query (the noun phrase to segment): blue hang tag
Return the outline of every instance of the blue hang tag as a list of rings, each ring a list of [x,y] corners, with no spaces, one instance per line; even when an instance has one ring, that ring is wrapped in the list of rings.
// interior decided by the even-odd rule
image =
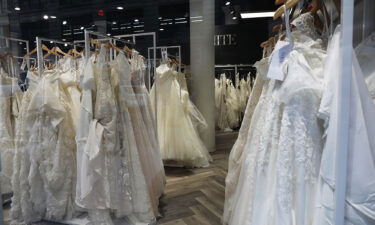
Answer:
[[[276,45],[274,50],[269,68],[267,75],[268,78],[283,81],[285,77],[284,71],[283,70],[283,66],[287,57],[292,50],[292,45],[288,42],[279,40]]]

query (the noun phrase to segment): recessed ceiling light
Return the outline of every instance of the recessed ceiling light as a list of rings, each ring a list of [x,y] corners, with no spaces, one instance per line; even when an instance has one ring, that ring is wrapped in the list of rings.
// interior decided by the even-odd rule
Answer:
[[[48,15],[44,15],[43,18],[44,19],[46,20],[50,18],[49,17]]]
[[[21,45],[24,43],[20,42],[18,43]]]
[[[66,39],[62,39],[62,41],[66,41]]]
[[[53,42],[54,41],[50,41],[51,45]]]
[[[107,36],[111,36],[111,34],[109,33],[107,33]]]
[[[231,4],[230,1],[226,1],[225,5],[227,6]]]
[[[233,16],[232,19],[235,20],[237,19],[237,16]]]
[[[16,7],[14,8],[16,11],[20,11],[22,9],[20,7]]]
[[[81,30],[84,30],[84,27],[80,27]]]
[[[134,22],[139,22],[139,20],[138,19],[134,19]]]
[[[56,19],[58,17],[54,16],[49,16],[53,19]]]
[[[160,20],[163,18],[161,17],[157,18]]]
[[[69,45],[65,43],[64,46],[67,47]]]
[[[112,24],[115,25],[118,23],[115,21],[113,21]]]
[[[164,28],[161,28],[158,30],[163,31],[164,31]]]
[[[242,19],[257,18],[272,17],[274,16],[274,12],[256,12],[252,13],[249,12],[245,13],[241,13],[241,17]]]
[[[125,9],[121,6],[117,6],[116,9],[118,10],[122,10]]]
[[[236,12],[232,9],[230,12],[231,15],[232,13],[232,15]]]
[[[64,25],[68,24],[66,23],[68,22],[64,20],[62,23]]]

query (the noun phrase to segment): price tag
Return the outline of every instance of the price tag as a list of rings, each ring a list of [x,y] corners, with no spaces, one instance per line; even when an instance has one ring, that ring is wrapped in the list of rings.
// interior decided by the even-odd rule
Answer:
[[[268,78],[283,81],[285,77],[284,70],[283,72],[283,67],[285,60],[289,54],[292,50],[292,45],[288,42],[279,40],[276,45],[274,51],[271,61],[269,69],[267,75]]]
[[[26,62],[27,61],[23,60],[20,68],[23,72],[24,71],[26,66]]]

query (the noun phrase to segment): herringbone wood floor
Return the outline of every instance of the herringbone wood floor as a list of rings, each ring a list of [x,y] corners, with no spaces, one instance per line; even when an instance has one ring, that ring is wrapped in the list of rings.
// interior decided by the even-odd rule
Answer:
[[[223,212],[223,208],[225,191],[225,179],[227,171],[227,165],[229,153],[237,137],[237,132],[219,133],[216,136],[216,144],[217,142],[216,152],[212,153],[213,162],[209,168],[194,169],[176,168],[166,168],[167,182],[165,193],[160,203],[160,207],[163,217],[157,221],[157,225],[220,225]],[[5,225],[9,223],[9,203],[5,208]],[[46,222],[42,222],[37,225],[64,225],[59,223]]]
[[[194,169],[178,168],[166,168],[167,182],[165,193],[161,201],[160,205],[163,216],[157,223],[161,225],[220,225],[223,212],[224,199],[225,193],[225,179],[227,172],[227,165],[229,153],[237,137],[237,132],[231,133],[218,133],[216,139],[217,147],[216,152],[212,153],[213,162],[209,168]]]

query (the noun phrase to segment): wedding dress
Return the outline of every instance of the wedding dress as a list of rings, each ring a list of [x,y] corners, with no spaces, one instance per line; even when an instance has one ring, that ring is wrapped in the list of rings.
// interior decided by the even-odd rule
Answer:
[[[19,108],[21,103],[22,96],[22,92],[18,85],[18,79],[10,77],[8,73],[6,73],[1,67],[0,74],[0,102],[1,106],[0,113],[0,143],[2,147],[0,151],[1,163],[1,171],[0,175],[1,187],[1,194],[12,193],[11,178],[13,171],[14,142],[15,135],[15,131],[18,121],[19,112]]]
[[[90,59],[86,65],[84,78],[82,83],[83,93],[81,109],[80,124],[77,137],[78,149],[77,159],[78,177],[76,202],[79,206],[88,210],[90,220],[95,223],[113,224],[117,219],[127,217],[138,222],[151,223],[156,220],[158,202],[164,183],[164,172],[158,163],[162,159],[156,158],[157,154],[151,154],[155,150],[148,139],[147,132],[137,100],[131,82],[131,67],[123,54],[119,54],[112,63],[106,63],[107,53],[103,46],[97,60]]]
[[[232,81],[227,79],[227,82],[226,87],[227,85],[226,92],[227,92],[226,97],[227,110],[228,110],[227,118],[229,123],[229,127],[232,129],[238,128],[239,126],[239,101],[238,97],[237,90],[234,86],[232,82]]]
[[[351,84],[349,129],[349,139],[347,179],[347,184],[345,204],[345,225],[364,225],[375,224],[375,157],[375,142],[374,138],[375,132],[375,122],[372,117],[375,113],[375,106],[372,100],[359,64],[356,55],[353,53],[353,59]],[[335,223],[335,201],[336,169],[336,154],[340,154],[337,150],[337,139],[339,123],[338,117],[339,83],[340,70],[338,66],[340,63],[340,44],[341,28],[338,26],[328,48],[328,56],[324,73],[326,84],[320,109],[320,116],[324,119],[327,128],[326,133],[326,143],[323,152],[318,184],[318,191],[313,225],[330,225]],[[364,60],[363,49],[358,49],[360,53],[361,59]]]
[[[229,128],[228,111],[228,104],[226,103],[228,94],[227,91],[227,79],[225,75],[226,74],[221,74],[218,82],[218,86],[216,89],[217,93],[216,102],[216,112],[217,112],[216,116],[216,120],[217,126],[220,130],[224,130],[228,128]]]
[[[78,126],[78,124],[81,100],[81,93],[79,89],[79,76],[81,71],[77,70],[75,65],[77,62],[71,58],[65,57],[58,61],[58,67],[60,74],[60,80],[62,81],[64,89],[65,89],[71,100],[70,108],[74,124],[74,129],[76,130]]]
[[[157,75],[156,82],[152,88],[150,96],[151,98],[153,108],[156,112],[158,136],[162,158],[166,161],[172,161],[182,166],[193,167],[208,167],[211,159],[208,151],[201,140],[191,117],[191,104],[189,97],[189,93],[185,90],[181,89],[177,79],[178,73],[170,68],[166,64],[162,64],[156,69]]]
[[[135,96],[135,104],[130,105],[130,115],[132,119],[133,128],[136,136],[136,140],[139,150],[140,159],[145,176],[155,216],[158,216],[158,209],[159,199],[163,193],[165,182],[165,177],[164,168],[156,135],[155,122],[152,111],[148,94],[145,86],[143,82],[144,63],[143,60],[136,51],[133,51],[131,62],[131,64],[127,67],[132,70],[128,72],[128,77],[131,73],[131,83],[128,84],[134,89],[123,89],[127,90],[126,97],[133,99]]]
[[[325,54],[321,49],[320,44],[304,34],[303,30],[298,30],[292,33],[295,44],[293,51],[285,59],[284,69],[285,77],[284,81],[269,80],[265,84],[259,101],[255,109],[242,156],[240,168],[233,166],[240,173],[234,193],[228,188],[227,195],[234,195],[226,201],[226,214],[223,221],[233,225],[241,224],[248,225],[252,224],[260,225],[264,224],[307,225],[312,223],[312,208],[314,199],[322,146],[321,129],[317,116],[320,100],[322,81],[322,71]],[[237,176],[232,174],[234,186]],[[310,24],[309,29],[313,29],[313,24]],[[242,153],[239,148],[237,153]],[[232,182],[229,177],[228,182]]]
[[[355,51],[358,58],[359,63],[364,76],[365,76],[365,80],[370,92],[371,96],[375,103],[375,64],[373,58],[374,60],[375,54],[375,32],[374,32],[361,43],[356,47]]]
[[[266,90],[262,91],[265,83],[267,82],[266,76],[268,68],[268,58],[263,58],[263,59],[255,63],[254,66],[257,70],[257,76],[250,97],[246,106],[245,114],[242,123],[239,133],[238,137],[231,151],[229,156],[228,171],[226,178],[225,199],[224,210],[223,223],[227,224],[230,216],[233,210],[233,195],[237,185],[241,167],[242,161],[244,154],[243,154],[249,132],[253,132],[255,130],[250,128],[252,124],[254,126],[255,123],[262,122],[257,118],[263,113],[259,108],[258,115],[254,116],[256,105],[257,107],[258,102],[263,102],[266,94]],[[251,121],[254,117],[254,122]],[[262,105],[263,103],[259,104]]]
[[[20,113],[20,121],[16,130],[16,144],[14,160],[14,168],[12,180],[13,192],[12,205],[11,212],[12,224],[31,223],[42,219],[51,220],[62,220],[67,218],[71,218],[75,210],[74,201],[75,176],[76,172],[75,161],[75,147],[73,123],[69,110],[69,99],[64,91],[59,77],[59,73],[55,71],[46,71],[39,76],[30,72],[28,76],[30,81],[30,86],[28,90],[24,95],[22,102],[22,107]]]

